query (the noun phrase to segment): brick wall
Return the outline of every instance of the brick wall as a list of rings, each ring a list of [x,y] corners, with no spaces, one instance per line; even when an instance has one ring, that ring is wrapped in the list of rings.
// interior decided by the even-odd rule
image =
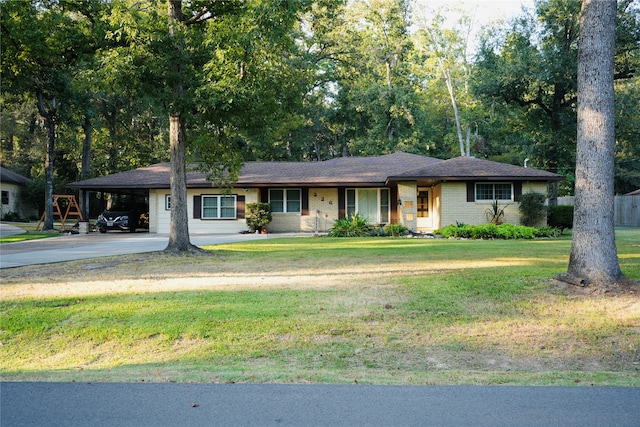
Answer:
[[[459,222],[471,225],[476,225],[488,223],[485,212],[491,205],[491,201],[471,202],[467,202],[466,187],[466,182],[447,182],[441,184],[440,211],[440,222],[439,227],[442,227]],[[512,202],[499,202],[500,208],[508,205],[505,210],[505,217],[504,222],[515,224],[520,224],[520,215],[518,209],[518,203]],[[546,182],[539,183],[537,182],[525,182],[522,186],[522,193],[524,194],[531,191],[540,193],[547,194],[547,186]]]
[[[302,215],[294,213],[274,213],[272,222],[266,228],[271,232],[316,232],[316,218],[317,220],[317,230],[321,233],[323,233],[333,226],[333,222],[338,219],[338,190],[335,188],[309,188],[309,215]]]

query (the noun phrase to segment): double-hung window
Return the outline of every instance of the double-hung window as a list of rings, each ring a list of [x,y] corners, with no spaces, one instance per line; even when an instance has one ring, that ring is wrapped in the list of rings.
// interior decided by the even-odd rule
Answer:
[[[511,183],[476,183],[475,190],[475,201],[492,201],[496,200],[501,201],[513,201],[513,187]]]
[[[301,205],[302,207],[301,196],[302,193],[300,189],[269,189],[269,202],[273,213],[301,213]]]
[[[202,195],[201,216],[202,219],[236,219],[236,196],[234,195],[229,196],[221,195]]]
[[[390,203],[389,199],[390,195],[388,188],[379,188],[365,189],[361,188],[359,189],[346,189],[346,214],[348,218],[356,213],[358,213],[373,222],[383,224],[388,223],[390,214]]]

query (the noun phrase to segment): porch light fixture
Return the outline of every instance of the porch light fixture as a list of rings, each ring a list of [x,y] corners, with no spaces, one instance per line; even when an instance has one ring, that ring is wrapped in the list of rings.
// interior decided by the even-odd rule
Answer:
[[[398,199],[397,202],[397,206],[401,206],[402,204],[402,203],[401,199]]]

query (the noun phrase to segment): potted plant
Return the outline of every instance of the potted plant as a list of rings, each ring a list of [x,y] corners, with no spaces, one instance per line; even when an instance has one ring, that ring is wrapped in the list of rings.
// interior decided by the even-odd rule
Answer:
[[[266,232],[266,226],[272,219],[271,209],[269,203],[263,203],[255,202],[246,204],[245,220],[250,231],[259,233]]]

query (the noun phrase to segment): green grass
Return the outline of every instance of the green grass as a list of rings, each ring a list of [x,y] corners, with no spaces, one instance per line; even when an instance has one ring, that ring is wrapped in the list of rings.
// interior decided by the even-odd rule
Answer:
[[[60,236],[60,232],[44,232],[35,230],[37,226],[38,222],[6,222],[6,223],[22,229],[26,231],[26,233],[4,237],[0,237],[0,244],[6,243],[10,243],[19,242],[30,240],[46,238]],[[60,223],[54,223],[54,227],[60,227]]]
[[[60,236],[60,233],[56,232],[55,233],[47,232],[28,232],[26,233],[4,237],[0,237],[0,244],[5,243],[11,243],[46,238]]]
[[[0,374],[4,380],[258,382],[366,383],[387,384],[502,384],[609,385],[640,386],[640,300],[637,294],[606,294],[567,290],[549,279],[567,268],[570,237],[556,239],[529,241],[472,241],[393,238],[334,239],[330,238],[274,239],[209,247],[212,257],[169,257],[156,254],[136,255],[37,267],[2,270],[0,305]],[[640,279],[640,229],[621,229],[617,237],[621,268],[629,278]]]

